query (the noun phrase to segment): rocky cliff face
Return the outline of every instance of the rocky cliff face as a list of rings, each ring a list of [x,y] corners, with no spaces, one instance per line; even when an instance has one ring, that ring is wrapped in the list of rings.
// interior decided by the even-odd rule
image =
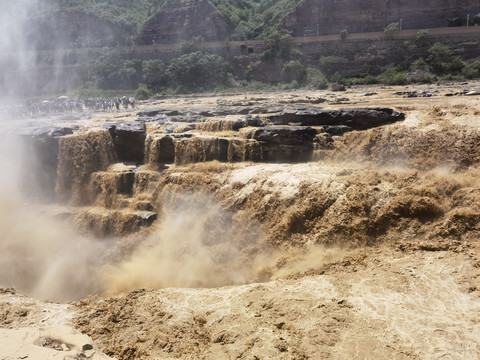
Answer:
[[[170,0],[154,17],[147,21],[140,33],[139,38],[139,42],[143,44],[150,45],[153,43],[175,43],[184,40],[188,40],[195,36],[199,36],[206,41],[222,41],[228,38],[231,33],[225,20],[221,17],[213,6],[206,0]]]
[[[292,32],[293,36],[303,36],[339,33],[343,29],[347,29],[351,32],[359,32],[382,31],[385,26],[393,22],[402,22],[402,29],[422,29],[434,27],[445,27],[452,18],[459,17],[466,26],[467,15],[470,14],[471,20],[480,10],[480,4],[478,0],[425,0],[421,1],[411,0],[365,0],[361,1],[343,0],[305,0],[286,17],[283,23],[286,28]]]
[[[39,49],[74,48],[89,47],[114,46],[118,44],[125,44],[126,39],[130,36],[128,29],[119,26],[111,23],[96,16],[80,12],[75,12],[59,11],[46,17],[29,19],[28,24],[28,29],[25,29],[29,46]]]

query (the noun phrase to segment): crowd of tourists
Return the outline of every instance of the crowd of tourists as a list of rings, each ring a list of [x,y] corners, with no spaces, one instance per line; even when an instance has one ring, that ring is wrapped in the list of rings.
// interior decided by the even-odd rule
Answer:
[[[94,111],[104,111],[109,112],[126,110],[130,108],[134,109],[136,106],[135,98],[131,97],[127,98],[126,96],[121,97],[105,98],[101,97],[81,99],[71,99],[66,96],[61,96],[57,98],[49,100],[28,100],[24,106],[23,112],[27,115],[57,114],[60,113],[70,113]]]

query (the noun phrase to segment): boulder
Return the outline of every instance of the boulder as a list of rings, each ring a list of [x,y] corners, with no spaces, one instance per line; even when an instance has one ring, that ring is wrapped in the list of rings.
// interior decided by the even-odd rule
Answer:
[[[344,91],[346,91],[346,89],[344,85],[342,84],[335,83],[331,85],[331,90],[335,92]]]
[[[405,119],[404,118],[403,114],[396,113],[392,109],[378,108],[360,108],[356,109],[345,109],[340,112],[338,119],[338,124],[348,126],[354,129],[366,129]]]
[[[47,127],[43,128],[26,129],[21,131],[18,144],[14,144],[18,149],[21,155],[22,167],[21,165],[22,172],[21,176],[22,182],[22,189],[28,197],[37,201],[53,201],[55,198],[55,188],[57,180],[57,174],[59,150],[59,139],[64,136],[73,134],[77,127]]]
[[[140,164],[144,162],[144,155],[146,132],[145,121],[136,121],[132,122],[126,122],[104,125],[109,130],[115,145],[115,149],[118,160],[124,162],[128,162]]]
[[[264,161],[306,161],[310,160],[314,147],[314,142],[318,133],[315,129],[308,127],[276,126],[254,129],[247,137],[259,142],[262,150],[262,157]]]
[[[260,117],[256,116],[257,117],[253,117],[250,115],[251,116],[247,116],[247,120],[248,126],[257,127],[265,127],[265,122],[260,119]]]
[[[250,135],[249,138],[262,142],[270,144],[295,145],[301,145],[306,142],[312,142],[316,136],[318,132],[314,129],[310,127],[275,126],[272,126],[254,130]]]
[[[143,227],[147,227],[151,226],[158,216],[156,212],[148,211],[140,211],[135,214],[135,227],[137,230]]]
[[[234,120],[232,124],[232,130],[237,131],[242,128],[246,127],[248,124],[249,123],[244,120],[246,119],[240,118],[235,120]]]
[[[342,125],[337,125],[333,126],[324,126],[326,133],[336,136],[340,136],[346,133],[354,130],[353,128],[348,126]]]
[[[273,123],[278,124],[298,123],[302,126],[347,126],[354,130],[362,130],[399,121],[404,120],[404,114],[395,111],[389,108],[354,108],[350,109],[334,110],[312,109],[293,111],[288,111],[270,118]],[[339,128],[329,128],[335,131]]]

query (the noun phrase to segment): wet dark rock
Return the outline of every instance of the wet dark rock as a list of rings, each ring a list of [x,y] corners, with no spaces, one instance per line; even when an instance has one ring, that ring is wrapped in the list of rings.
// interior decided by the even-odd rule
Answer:
[[[344,85],[335,83],[333,85],[332,83],[331,89],[332,91],[337,92],[342,91],[346,91],[346,89]]]
[[[127,122],[104,125],[109,130],[115,145],[115,149],[118,160],[124,162],[130,162],[139,164],[143,163],[146,133],[146,126],[144,121],[137,121],[133,122]]]
[[[173,122],[183,122],[188,121],[187,117],[191,117],[192,114],[189,112],[181,112],[177,110],[173,109],[157,109],[153,110],[148,110],[142,111],[137,113],[138,119],[140,121],[147,122],[158,122],[160,125],[168,121]],[[197,116],[199,114],[195,113]]]
[[[270,117],[270,121],[275,125],[287,125],[290,123],[301,123],[303,119],[318,117],[324,117],[324,113],[329,112],[321,109],[323,108],[309,107],[304,108],[290,109],[286,109],[279,115],[275,115]]]
[[[160,109],[156,109],[154,110],[145,110],[137,113],[137,116],[140,118],[152,118],[162,113],[162,110]]]
[[[200,115],[193,113],[189,113],[182,117],[177,117],[177,121],[182,122],[194,123],[199,122],[205,120],[203,119],[205,118]],[[176,118],[172,118],[174,119]],[[174,121],[176,120],[172,120]]]
[[[394,93],[394,95],[401,96],[408,98],[425,97],[431,97],[439,94],[440,93],[436,90],[414,90],[412,91],[403,91]]]
[[[258,106],[254,106],[254,107],[250,109],[249,114],[264,114],[277,113],[282,111],[284,109],[282,108],[277,106],[277,107]]]
[[[175,133],[171,135],[173,138],[177,139],[192,138],[194,134],[190,133]]]
[[[257,127],[265,127],[265,122],[260,119],[261,118],[257,116],[252,118],[250,115],[247,119],[248,126]]]
[[[44,127],[40,128],[23,129],[19,135],[20,140],[19,144],[23,162],[22,171],[25,171],[24,176],[21,176],[22,182],[22,187],[28,197],[37,201],[48,202],[55,200],[55,186],[57,179],[57,174],[59,150],[59,139],[64,136],[73,134],[80,127]],[[35,176],[30,175],[35,173]]]
[[[403,114],[397,113],[390,109],[379,108],[365,109],[346,109],[341,111],[339,115],[338,120],[339,124],[348,126],[354,129],[366,129],[386,124],[392,122],[403,120],[404,118]]]
[[[242,118],[241,118],[233,121],[232,126],[232,130],[237,131],[240,129],[245,127],[249,125],[248,124],[246,120]]]
[[[314,146],[314,141],[318,134],[317,130],[309,127],[273,126],[272,126],[270,127],[258,128],[252,131],[247,137],[258,141],[261,146],[263,161],[306,161],[310,159]]]
[[[353,109],[331,110],[325,110],[319,109],[303,111],[289,112],[285,112],[282,114],[269,118],[275,124],[299,123],[303,126],[347,126],[356,130],[362,130],[399,121],[404,120],[404,114],[396,112],[392,109],[386,108],[351,108]]]
[[[310,127],[301,127],[279,126],[273,126],[254,130],[249,137],[255,140],[264,142],[269,143],[274,143],[288,145],[300,145],[306,142],[312,142],[315,137],[318,133],[316,130]]]
[[[251,109],[250,107],[241,107],[243,108],[238,108],[236,111],[236,113],[242,115],[246,115],[250,113]]]
[[[200,111],[199,114],[200,116],[207,117],[212,117],[216,116],[215,112],[211,110],[203,110],[205,111]]]
[[[177,110],[172,110],[168,109],[163,112],[164,115],[169,116],[175,116],[182,115],[182,113],[181,113]]]
[[[48,128],[40,128],[34,129],[25,134],[25,135],[29,135],[38,138],[56,138],[72,134],[80,128],[78,127],[50,127]]]
[[[346,103],[350,101],[351,100],[345,97],[340,97],[336,99],[330,104],[341,104]]]
[[[324,128],[327,133],[331,135],[338,136],[342,135],[346,133],[354,130],[353,128],[348,126],[342,125],[339,125],[335,126],[325,126]]]
[[[153,223],[157,218],[157,213],[150,211],[140,211],[135,214],[135,226],[137,229],[143,227],[148,227],[152,225]]]
[[[239,114],[235,107],[222,106],[218,106],[214,111],[215,116],[225,116]]]

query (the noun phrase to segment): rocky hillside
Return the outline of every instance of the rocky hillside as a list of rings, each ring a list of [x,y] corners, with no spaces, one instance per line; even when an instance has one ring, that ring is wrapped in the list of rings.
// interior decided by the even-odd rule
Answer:
[[[141,30],[139,35],[140,43],[149,45],[157,43],[176,43],[197,36],[199,36],[206,41],[222,41],[228,38],[231,32],[225,19],[219,14],[214,6],[207,0],[171,0],[154,16],[148,20]]]
[[[80,11],[59,11],[46,16],[32,19],[27,23],[31,30],[28,34],[27,43],[39,49],[72,48],[114,46],[120,43],[124,43],[130,35],[128,29],[124,26],[102,18],[96,15]]]
[[[280,26],[291,32],[294,36],[308,36],[320,34],[336,34],[345,28],[352,32],[382,31],[387,24],[401,21],[403,29],[419,29],[452,25],[466,25],[468,13],[470,16],[470,25],[477,21],[480,10],[480,4],[474,0],[430,0],[421,2],[398,0],[383,1],[375,0],[356,2],[349,0],[285,0],[279,1],[263,0],[259,1],[247,0],[238,1],[224,0],[144,0],[132,3],[109,0],[94,1],[90,0],[74,1],[47,0],[40,5],[26,0],[28,18],[25,32],[29,34],[29,43],[40,49],[63,47],[91,47],[140,44],[165,43],[175,43],[198,36],[206,41],[243,40],[262,37],[273,28]],[[23,13],[25,7],[18,6],[17,13]]]
[[[345,0],[303,0],[301,4],[285,17],[283,24],[294,36],[329,34],[339,33],[343,29],[347,29],[351,32],[367,32],[382,31],[385,26],[393,22],[402,22],[402,29],[421,29],[439,27],[445,27],[451,24],[458,17],[459,24],[466,25],[467,15],[470,14],[471,20],[480,10],[480,2],[473,0],[427,0],[423,1],[403,0],[391,0],[387,1],[373,0],[359,1]]]

